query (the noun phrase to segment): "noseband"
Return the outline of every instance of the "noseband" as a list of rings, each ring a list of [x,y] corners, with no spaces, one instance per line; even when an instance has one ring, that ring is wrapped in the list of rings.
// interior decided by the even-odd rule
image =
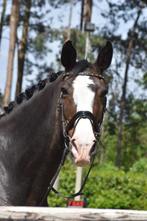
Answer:
[[[65,145],[69,152],[70,150],[70,139],[68,133],[72,128],[73,130],[73,135],[75,130],[75,129],[78,123],[81,119],[89,119],[91,123],[96,140],[99,138],[100,134],[100,127],[101,123],[97,123],[95,118],[93,114],[89,111],[79,111],[74,115],[70,121],[66,121],[64,117],[63,105],[61,106],[62,116],[62,123],[63,133]]]
[[[89,111],[78,111],[69,122],[66,127],[66,130],[67,132],[71,129],[75,127],[76,127],[76,126],[78,123],[80,119],[89,119],[92,125],[93,129],[93,130],[96,134],[98,132],[98,128],[96,122],[96,120],[93,114]]]

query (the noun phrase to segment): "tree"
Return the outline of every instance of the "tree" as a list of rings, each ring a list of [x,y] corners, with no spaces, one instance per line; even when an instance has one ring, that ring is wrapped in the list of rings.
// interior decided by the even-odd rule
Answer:
[[[125,156],[126,150],[133,153],[132,159],[136,160],[135,156],[135,152],[132,151],[133,146],[129,145],[129,140],[126,141],[126,133],[125,126],[127,122],[131,116],[131,112],[126,119],[127,111],[127,103],[129,98],[130,90],[128,86],[130,82],[136,83],[138,80],[134,79],[135,73],[138,73],[138,79],[141,74],[141,70],[143,73],[146,69],[146,65],[145,58],[147,54],[147,47],[145,35],[145,23],[144,14],[145,4],[140,1],[125,1],[122,3],[115,3],[111,1],[107,0],[109,11],[101,11],[102,16],[106,19],[106,25],[103,26],[101,30],[101,35],[105,36],[105,38],[109,39],[113,42],[116,54],[114,52],[114,62],[109,72],[113,74],[111,78],[113,80],[110,85],[111,91],[111,95],[113,99],[113,103],[117,107],[112,109],[115,110],[115,113],[110,111],[111,116],[111,124],[108,123],[113,132],[113,137],[115,133],[115,142],[116,149],[112,152],[116,153],[115,160],[116,165],[119,167],[126,164],[126,160]],[[124,23],[124,25],[129,21],[133,21],[134,19],[134,23],[133,27],[130,26],[128,30],[128,34],[124,39],[123,31],[118,34],[119,27]],[[137,91],[134,95],[134,100],[137,95]],[[124,74],[122,76],[122,69],[123,71]],[[134,101],[132,105],[135,105]],[[134,135],[134,141],[135,139],[135,133]],[[131,140],[131,137],[128,138]],[[116,139],[117,134],[117,141]],[[119,86],[122,85],[122,87]],[[137,139],[136,142],[137,145]]]
[[[1,92],[0,93],[0,106],[1,108],[3,101],[2,103],[3,97],[3,96]]]
[[[10,101],[11,89],[12,84],[13,70],[13,66],[15,51],[16,42],[17,28],[18,23],[19,7],[19,0],[13,0],[12,5],[10,21],[10,35],[9,50],[8,54],[7,71],[7,77],[5,89],[4,98],[4,106],[8,105],[9,101]]]
[[[30,11],[32,3],[32,2],[33,1],[29,0],[25,2],[25,10],[23,20],[22,36],[21,38],[18,45],[18,69],[17,74],[16,91],[16,96],[21,92],[22,88],[22,81],[24,73],[25,56],[26,54],[28,38],[29,23],[30,15]]]
[[[132,30],[129,37],[129,41],[127,51],[126,60],[126,64],[124,75],[124,79],[122,89],[122,93],[120,101],[120,111],[118,119],[118,133],[116,149],[116,166],[121,167],[122,163],[122,145],[123,129],[123,125],[124,113],[126,106],[126,98],[127,90],[128,76],[130,63],[133,46],[135,36],[136,28],[138,24],[138,21],[141,15],[142,11],[139,7],[138,13],[137,11],[137,16],[134,23]]]
[[[4,22],[4,20],[6,8],[7,1],[5,0],[3,0],[2,9],[2,11],[0,21],[0,47],[1,45],[2,37],[2,33]]]
[[[29,28],[25,58],[25,62],[24,69],[23,71],[25,76],[34,75],[44,75],[44,73],[46,73],[49,68],[48,66],[47,55],[51,50],[49,46],[50,41],[52,41],[52,34],[50,24],[51,21],[50,18],[46,18],[47,14],[49,17],[50,13],[50,9],[48,3],[47,6],[45,1],[38,0],[40,1],[32,1],[32,2],[29,21]]]
[[[83,31],[84,29],[85,24],[91,21],[92,12],[93,2],[92,0],[82,0],[81,3],[81,15],[80,26],[80,30]]]

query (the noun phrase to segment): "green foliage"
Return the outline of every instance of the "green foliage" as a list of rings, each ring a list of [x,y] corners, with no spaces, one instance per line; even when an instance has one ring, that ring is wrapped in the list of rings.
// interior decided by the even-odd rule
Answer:
[[[84,193],[87,200],[87,207],[98,208],[106,208],[129,209],[138,209],[147,210],[147,176],[146,178],[147,160],[143,158],[141,161],[133,165],[131,171],[126,172],[122,169],[120,170],[111,164],[105,164],[101,165],[95,164],[92,170],[84,190]],[[73,165],[68,160],[60,176],[60,187],[59,192],[60,190],[65,196],[74,191],[75,167],[73,170]],[[57,197],[55,194],[51,193],[48,198],[49,206],[61,206],[65,207],[67,205],[67,201],[60,197]]]
[[[105,126],[103,135],[101,139],[103,140],[104,150],[104,155],[103,164],[104,162],[107,163],[105,162],[114,163],[115,161],[115,156],[116,148],[117,136],[110,133],[109,132],[106,124]],[[107,122],[106,122],[107,124],[109,123]]]
[[[85,56],[85,50],[86,38],[86,34],[76,29],[72,29],[71,32],[71,39],[73,46],[77,49],[78,52],[77,57],[78,55],[78,60],[80,60],[84,58]],[[97,51],[101,47],[106,43],[104,38],[99,36],[100,35],[89,35],[90,43],[90,44],[92,51],[96,50]],[[94,62],[94,53],[89,53],[88,56],[88,60],[92,62]],[[96,54],[97,57],[98,51]]]
[[[32,44],[37,54],[36,58],[38,55],[38,53],[40,57],[40,53],[42,53],[46,54],[45,41],[45,39],[44,34],[39,34],[36,36],[37,37],[33,39]]]
[[[67,160],[62,169],[60,175],[60,187],[59,191],[64,195],[62,196],[66,196],[71,194],[74,193],[74,188],[76,172],[76,167],[68,160]],[[52,193],[49,194],[48,201],[49,206],[55,207],[62,206],[66,206],[67,204],[67,200],[63,198],[58,196],[54,193],[50,192]]]
[[[140,173],[145,173],[143,174],[147,175],[147,158],[141,158],[139,161],[135,162],[130,170],[133,172]]]
[[[147,128],[146,118],[147,116],[146,111],[147,107],[147,103],[145,100],[143,103],[142,99],[134,99],[134,95],[130,95],[127,100],[126,113],[124,125],[123,146],[124,144],[124,157],[123,155],[124,161],[124,165],[127,169],[128,168],[137,160],[141,157],[142,157],[146,154],[147,144],[147,136],[146,138]]]
[[[64,4],[70,3],[70,0],[48,0],[49,4],[52,4],[50,5],[54,7],[57,8],[63,5]]]
[[[75,29],[72,29],[71,35],[71,39],[74,47],[77,48],[78,48],[78,53],[77,55],[79,60],[83,59],[85,54],[85,33],[82,33],[82,32]]]
[[[144,174],[140,174],[128,172],[126,173],[122,170],[117,169],[111,165],[105,165],[102,167],[100,167],[94,170],[88,182],[89,182],[89,187],[87,196],[89,200],[89,207],[104,208],[130,209],[146,209],[147,207],[147,180]],[[86,194],[87,192],[88,185],[86,188]],[[92,196],[91,198],[89,197]]]
[[[143,86],[144,89],[147,89],[147,71],[145,74],[144,72],[143,79],[139,80],[139,84]]]
[[[130,94],[127,98],[126,101],[125,118],[123,124],[123,128],[122,151],[122,165],[124,166],[125,170],[129,170],[129,169],[134,163],[147,154],[147,121],[146,123],[147,114],[146,109],[147,111],[147,104],[146,100],[139,98],[135,99],[134,95]],[[112,102],[112,98],[109,102],[109,111],[106,115],[104,123],[104,130],[102,138],[104,146],[105,146],[105,161],[110,162],[115,162],[115,158],[117,139],[118,127],[117,120],[118,116],[118,112],[116,108],[117,104]]]

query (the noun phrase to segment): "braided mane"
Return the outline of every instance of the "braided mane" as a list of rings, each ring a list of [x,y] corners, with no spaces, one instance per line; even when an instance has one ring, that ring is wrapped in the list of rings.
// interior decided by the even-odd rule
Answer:
[[[11,101],[8,105],[8,106],[3,107],[4,112],[1,115],[0,113],[0,118],[1,118],[6,115],[10,113],[14,108],[23,103],[23,101],[29,100],[33,96],[35,91],[39,91],[43,89],[48,83],[55,81],[58,77],[60,75],[64,72],[60,71],[56,73],[53,73],[55,72],[50,73],[46,79],[41,80],[36,84],[28,88],[23,92],[18,95],[15,100],[16,101]]]

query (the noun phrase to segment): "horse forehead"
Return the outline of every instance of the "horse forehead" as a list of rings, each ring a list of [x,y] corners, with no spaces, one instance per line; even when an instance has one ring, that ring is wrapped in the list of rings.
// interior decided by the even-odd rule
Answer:
[[[84,76],[80,75],[75,78],[73,82],[73,96],[75,103],[77,107],[77,108],[81,110],[83,108],[89,109],[89,111],[91,111],[93,103],[94,95],[94,91],[92,89],[91,85],[95,84],[94,83],[93,79],[90,78],[90,76]]]
[[[73,89],[76,90],[80,90],[81,92],[81,89],[85,90],[89,89],[87,90],[91,90],[90,87],[91,84],[94,84],[94,81],[89,77],[91,76],[88,76],[80,75],[76,77],[73,82]]]

